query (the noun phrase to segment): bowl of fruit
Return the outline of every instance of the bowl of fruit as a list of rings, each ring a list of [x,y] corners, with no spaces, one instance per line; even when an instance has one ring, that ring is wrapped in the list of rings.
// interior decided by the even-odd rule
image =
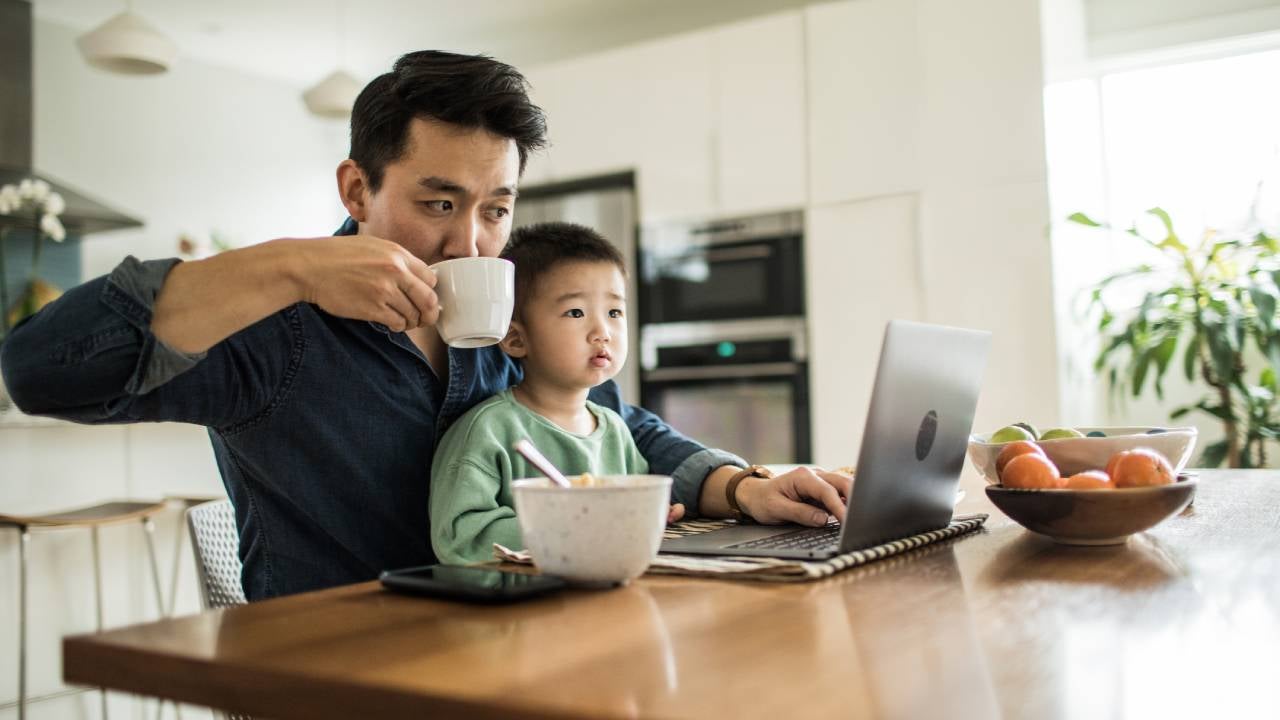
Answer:
[[[1195,476],[1178,473],[1163,454],[1149,447],[1134,447],[1115,452],[1102,467],[1082,470],[1065,475],[1037,441],[1017,440],[1005,444],[995,461],[999,483],[985,487],[988,497],[1003,512],[1028,530],[1048,536],[1061,543],[1075,545],[1111,545],[1125,542],[1130,535],[1147,530],[1186,508],[1193,500],[1197,484]]]
[[[1117,452],[1139,448],[1148,448],[1163,456],[1177,475],[1184,468],[1196,444],[1197,432],[1194,427],[1092,427],[1054,428],[1040,432],[1029,423],[1017,423],[990,433],[970,435],[968,450],[970,460],[990,485],[1001,483],[996,461],[1009,444],[1016,442],[1034,442],[1055,465],[1063,478],[1090,470],[1103,470]]]

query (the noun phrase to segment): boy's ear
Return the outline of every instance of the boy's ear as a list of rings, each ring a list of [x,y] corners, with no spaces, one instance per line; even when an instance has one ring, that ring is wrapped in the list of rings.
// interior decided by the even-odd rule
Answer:
[[[521,325],[518,321],[513,320],[505,337],[500,342],[500,346],[505,353],[514,358],[521,359],[527,354],[527,348],[525,342],[523,329]]]

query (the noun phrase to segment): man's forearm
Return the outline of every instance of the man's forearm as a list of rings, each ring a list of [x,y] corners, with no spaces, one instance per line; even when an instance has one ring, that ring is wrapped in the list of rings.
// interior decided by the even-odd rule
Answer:
[[[158,339],[170,347],[185,353],[201,353],[239,331],[301,300],[303,296],[293,260],[297,240],[276,240],[254,246],[224,253],[206,259],[178,264],[169,273],[155,302],[151,330]]]

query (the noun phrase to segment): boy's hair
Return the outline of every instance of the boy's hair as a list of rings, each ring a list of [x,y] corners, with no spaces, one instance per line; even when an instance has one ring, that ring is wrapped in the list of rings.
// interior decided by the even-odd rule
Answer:
[[[539,279],[559,264],[569,262],[601,262],[614,264],[625,277],[627,265],[618,249],[597,232],[585,226],[564,222],[547,222],[516,228],[499,257],[512,261],[515,267],[515,305],[517,315],[532,294]]]
[[[371,191],[378,192],[386,165],[399,159],[405,153],[409,125],[414,118],[432,119],[471,129],[482,129],[515,141],[518,149],[520,172],[524,170],[529,153],[546,145],[546,122],[542,110],[531,102],[527,94],[528,82],[515,68],[482,55],[462,55],[438,51],[418,51],[401,56],[390,71],[369,82],[356,99],[351,115],[349,156],[366,172]]]

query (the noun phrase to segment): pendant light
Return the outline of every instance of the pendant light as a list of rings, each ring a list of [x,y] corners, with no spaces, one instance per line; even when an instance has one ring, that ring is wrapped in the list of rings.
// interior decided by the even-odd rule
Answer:
[[[309,110],[315,115],[326,118],[340,119],[349,117],[355,101],[363,86],[359,80],[341,68],[345,65],[345,48],[342,0],[335,0],[335,15],[337,54],[337,68],[316,84],[303,93],[303,100]]]
[[[85,60],[91,65],[115,73],[132,75],[155,74],[166,72],[177,53],[177,46],[139,15],[133,13],[132,0],[128,0],[125,11],[111,18],[93,30],[82,35],[77,40],[77,44]]]

